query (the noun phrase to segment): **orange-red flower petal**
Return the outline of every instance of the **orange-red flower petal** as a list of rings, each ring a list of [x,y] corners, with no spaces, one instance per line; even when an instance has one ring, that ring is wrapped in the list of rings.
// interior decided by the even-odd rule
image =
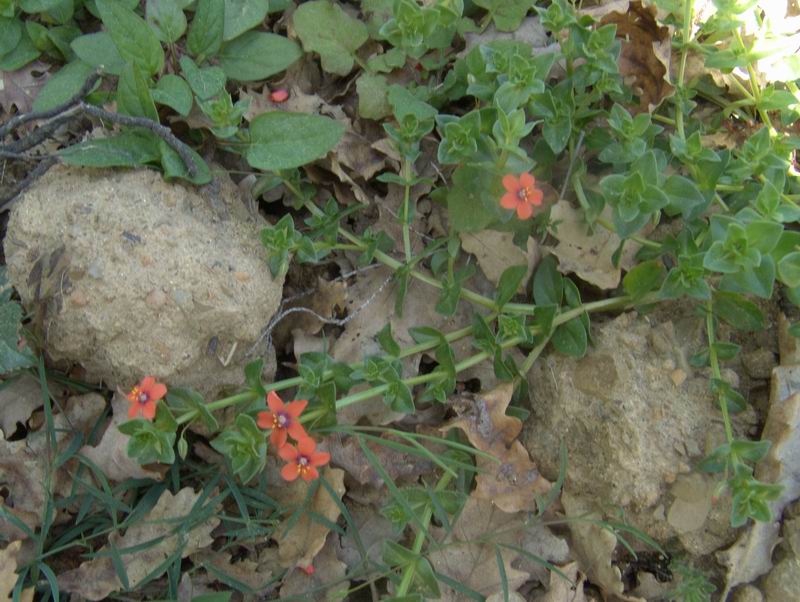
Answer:
[[[316,452],[316,443],[310,436],[299,440],[296,447],[288,443],[279,449],[278,454],[288,464],[281,469],[281,476],[288,481],[293,481],[300,477],[307,481],[318,478],[319,474],[317,467],[327,464],[330,460],[330,454],[326,452]]]
[[[289,436],[298,441],[308,436],[298,419],[308,404],[308,400],[294,400],[286,405],[274,391],[270,391],[267,396],[267,404],[271,411],[260,411],[257,416],[257,425],[263,429],[272,429],[270,441],[273,446],[279,449],[286,445]]]
[[[164,384],[156,382],[155,377],[146,376],[138,385],[134,386],[127,397],[130,404],[128,412],[129,419],[133,419],[140,415],[147,420],[153,420],[156,414],[156,410],[157,402],[166,395],[167,389]]]
[[[529,219],[533,214],[533,207],[541,205],[543,198],[543,192],[535,187],[535,178],[529,173],[522,173],[517,177],[511,174],[506,174],[502,179],[502,183],[506,193],[501,196],[500,203],[503,208],[516,211],[518,219]]]

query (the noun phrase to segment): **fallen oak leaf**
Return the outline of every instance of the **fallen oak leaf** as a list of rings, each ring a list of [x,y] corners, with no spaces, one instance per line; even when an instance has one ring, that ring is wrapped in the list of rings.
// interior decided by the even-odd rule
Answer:
[[[524,517],[518,514],[507,514],[489,502],[481,499],[474,492],[466,501],[445,542],[429,553],[429,559],[435,570],[487,597],[504,592],[504,580],[509,596],[531,577],[528,572],[514,567],[520,555],[502,544],[518,546],[525,531]],[[442,587],[442,599],[461,599],[454,593],[451,597],[448,588]],[[498,562],[498,553],[502,562],[502,569]]]
[[[95,558],[84,562],[76,569],[69,570],[58,576],[59,588],[80,595],[90,600],[103,600],[110,594],[123,588],[112,559],[112,553],[118,554],[124,563],[129,589],[134,589],[157,569],[163,567],[162,572],[168,570],[164,561],[178,553],[182,559],[212,544],[211,532],[219,523],[219,518],[211,517],[187,530],[185,523],[189,522],[202,493],[187,487],[174,494],[167,490],[163,491],[156,504],[141,520],[128,528],[124,535],[114,532],[109,535],[109,543],[103,547]],[[135,549],[135,553],[125,551]]]
[[[620,569],[613,564],[613,556],[617,543],[617,536],[595,523],[601,518],[598,514],[590,512],[591,508],[587,502],[571,495],[566,489],[561,496],[561,501],[568,519],[567,524],[572,536],[571,549],[576,556],[581,571],[586,574],[590,581],[601,588],[606,597],[627,602],[646,602],[644,599],[623,594],[624,588]]]
[[[55,434],[56,450],[50,451],[50,440],[45,429],[30,432],[25,440],[8,442],[0,435],[0,481],[8,492],[0,501],[0,506],[32,530],[40,527],[46,503],[51,494],[58,498],[70,498],[73,479],[71,474],[78,462],[74,457],[66,461],[52,475],[50,493],[45,487],[50,455],[63,453],[76,437],[87,437],[105,406],[105,400],[98,394],[91,393],[67,399],[65,413],[58,413],[53,418]],[[7,539],[24,539],[28,537],[27,533],[9,520],[0,517],[0,537]],[[68,509],[61,507],[53,518],[54,524],[60,524],[70,520]]]
[[[361,485],[371,484],[376,487],[381,487],[384,481],[373,465],[365,455],[356,437],[343,437],[337,434],[333,434],[327,439],[328,447],[333,463],[342,468]],[[390,448],[375,441],[367,440],[364,442],[376,456],[391,478],[395,481],[399,479],[416,481],[421,475],[433,473],[434,463],[417,455]],[[401,443],[408,446],[408,442],[384,433],[380,439]]]
[[[17,572],[17,556],[22,546],[23,541],[17,540],[8,544],[4,549],[0,550],[0,600],[8,600],[9,602],[13,599],[12,595],[18,579]],[[21,591],[19,598],[20,602],[30,602],[33,600],[34,588],[30,587]]]
[[[129,402],[121,395],[117,393],[112,400],[113,416],[97,446],[85,446],[79,451],[101,469],[108,479],[116,481],[122,481],[129,478],[150,478],[158,481],[162,479],[169,467],[160,465],[156,471],[144,467],[128,455],[127,448],[130,437],[119,431],[118,426],[128,420],[128,410]]]
[[[314,517],[320,517],[330,524],[335,523],[340,514],[339,501],[345,493],[343,470],[327,467],[320,472],[320,478],[311,481],[297,480],[284,485],[280,501],[286,507],[300,513],[299,517],[291,515],[279,524],[274,531],[274,537],[278,545],[280,565],[287,568],[297,566],[306,567],[313,564],[315,558],[323,547],[330,528]],[[324,479],[332,490],[340,499],[334,501],[327,487],[320,482]],[[309,494],[312,498],[307,501]]]
[[[440,431],[444,432],[455,427],[463,430],[471,444],[481,451],[491,454],[497,460],[491,460],[482,455],[476,457],[477,471],[475,496],[492,502],[505,512],[533,511],[537,509],[537,498],[550,490],[551,485],[539,472],[524,446],[516,439],[522,428],[521,420],[505,414],[513,392],[513,383],[504,383],[487,393],[471,397],[457,397],[456,410],[460,415],[443,426]]]
[[[260,595],[265,596],[273,591],[276,585],[272,570],[262,566],[257,562],[247,558],[234,563],[230,553],[226,551],[214,551],[207,549],[203,549],[194,554],[190,558],[195,565],[205,567],[210,579],[228,583],[233,580],[243,584]]]
[[[518,436],[522,428],[522,422],[517,418],[506,415],[506,410],[511,400],[514,387],[512,383],[502,383],[491,391],[473,396],[460,396],[454,400],[454,407],[459,416],[445,425],[441,430],[445,431],[454,427],[461,428],[464,432],[471,444],[480,450],[488,452],[499,444],[510,445]]]
[[[346,599],[350,581],[346,579],[347,565],[337,558],[336,545],[337,535],[329,533],[325,544],[320,552],[316,556],[312,565],[300,566],[289,572],[284,581],[280,591],[281,599],[300,599],[321,602]]]
[[[588,14],[599,21],[598,27],[613,23],[616,27],[616,38],[621,41],[619,64],[620,73],[638,96],[640,101],[639,110],[652,112],[663,100],[673,94],[674,88],[669,81],[672,35],[671,28],[659,25],[655,18],[656,8],[643,6],[641,1],[616,0],[578,12]]]
[[[563,273],[574,273],[581,279],[602,289],[613,289],[618,286],[621,278],[621,269],[629,269],[636,265],[635,256],[641,245],[633,241],[626,241],[620,261],[614,266],[613,257],[622,241],[615,232],[610,232],[599,226],[592,232],[588,232],[583,212],[576,209],[567,201],[561,200],[551,208],[551,220],[559,225],[550,232],[559,243],[554,247],[543,247],[552,252],[559,260],[558,270]],[[601,216],[611,222],[612,213],[610,208],[606,207]]]

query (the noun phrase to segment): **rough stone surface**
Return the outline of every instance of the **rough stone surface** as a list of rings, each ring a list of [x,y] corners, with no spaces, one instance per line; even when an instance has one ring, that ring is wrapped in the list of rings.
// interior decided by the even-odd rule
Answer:
[[[749,376],[753,378],[766,379],[770,377],[772,369],[777,363],[775,355],[773,352],[767,349],[757,349],[743,355],[742,360],[743,365]]]
[[[61,167],[52,170],[19,200],[11,213],[5,245],[9,276],[27,308],[38,312],[52,359],[82,363],[90,379],[126,388],[150,373],[172,385],[189,386],[211,395],[243,381],[241,369],[247,354],[280,303],[283,282],[272,279],[258,235],[265,222],[249,214],[229,181],[221,180],[220,193],[209,200],[186,186],[164,182],[158,173],[146,170],[130,171],[91,170]]]
[[[572,359],[553,352],[535,364],[529,375],[532,416],[526,423],[524,442],[545,477],[552,480],[558,476],[560,441],[564,441],[568,451],[568,470],[565,489],[575,496],[606,506],[624,507],[626,518],[661,542],[676,535],[692,555],[705,554],[733,540],[735,533],[729,526],[723,503],[710,507],[712,489],[702,476],[688,476],[692,467],[707,453],[725,440],[720,413],[709,389],[707,376],[693,372],[684,359],[695,350],[687,348],[685,332],[694,332],[691,328],[669,321],[656,325],[632,312],[608,322],[593,327],[592,334],[595,344],[583,359]],[[745,433],[755,418],[750,410],[735,418],[736,433]],[[677,365],[687,373],[687,378],[677,386],[671,376]],[[703,521],[689,514],[706,514]]]
[[[789,557],[776,564],[772,571],[768,574],[764,580],[763,588],[766,602],[785,602],[791,600],[797,600],[800,589],[800,559],[793,557]]]
[[[752,585],[745,585],[735,591],[732,597],[733,602],[763,602],[763,595],[759,589]]]

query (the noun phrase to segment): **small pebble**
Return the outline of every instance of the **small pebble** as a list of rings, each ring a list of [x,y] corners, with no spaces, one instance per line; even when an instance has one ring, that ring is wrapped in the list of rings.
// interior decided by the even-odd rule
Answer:
[[[156,309],[164,305],[166,301],[166,295],[162,290],[158,289],[152,289],[145,299],[145,303],[150,307]]]
[[[88,305],[89,301],[88,297],[81,291],[74,291],[69,297],[70,302],[74,305],[80,307],[84,307]]]
[[[233,273],[233,274],[236,280],[243,283],[245,282],[249,282],[251,278],[250,274],[246,272],[237,271]]]
[[[686,380],[687,376],[685,371],[679,368],[677,368],[670,373],[670,377],[673,383],[677,387],[681,386]]]

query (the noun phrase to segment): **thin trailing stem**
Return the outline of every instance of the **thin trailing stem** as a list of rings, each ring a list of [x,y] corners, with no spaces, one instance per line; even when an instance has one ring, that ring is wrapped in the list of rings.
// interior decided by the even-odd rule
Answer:
[[[714,324],[713,305],[711,300],[708,300],[706,308],[706,326],[709,349],[709,361],[713,378],[721,381],[721,374],[719,362],[715,344],[715,331]],[[732,443],[734,438],[733,434],[731,421],[728,408],[728,402],[721,391],[718,396],[719,405],[722,413],[726,437],[728,444]]]
[[[412,551],[417,557],[421,554],[423,546],[427,537],[428,527],[433,515],[433,504],[429,503],[426,505],[421,518],[423,528],[417,531],[412,547]],[[409,563],[404,569],[400,584],[397,590],[397,597],[405,596],[408,592],[416,574],[416,563]],[[435,488],[436,493],[443,491],[447,486],[452,478],[450,473],[445,472],[440,479]]]

